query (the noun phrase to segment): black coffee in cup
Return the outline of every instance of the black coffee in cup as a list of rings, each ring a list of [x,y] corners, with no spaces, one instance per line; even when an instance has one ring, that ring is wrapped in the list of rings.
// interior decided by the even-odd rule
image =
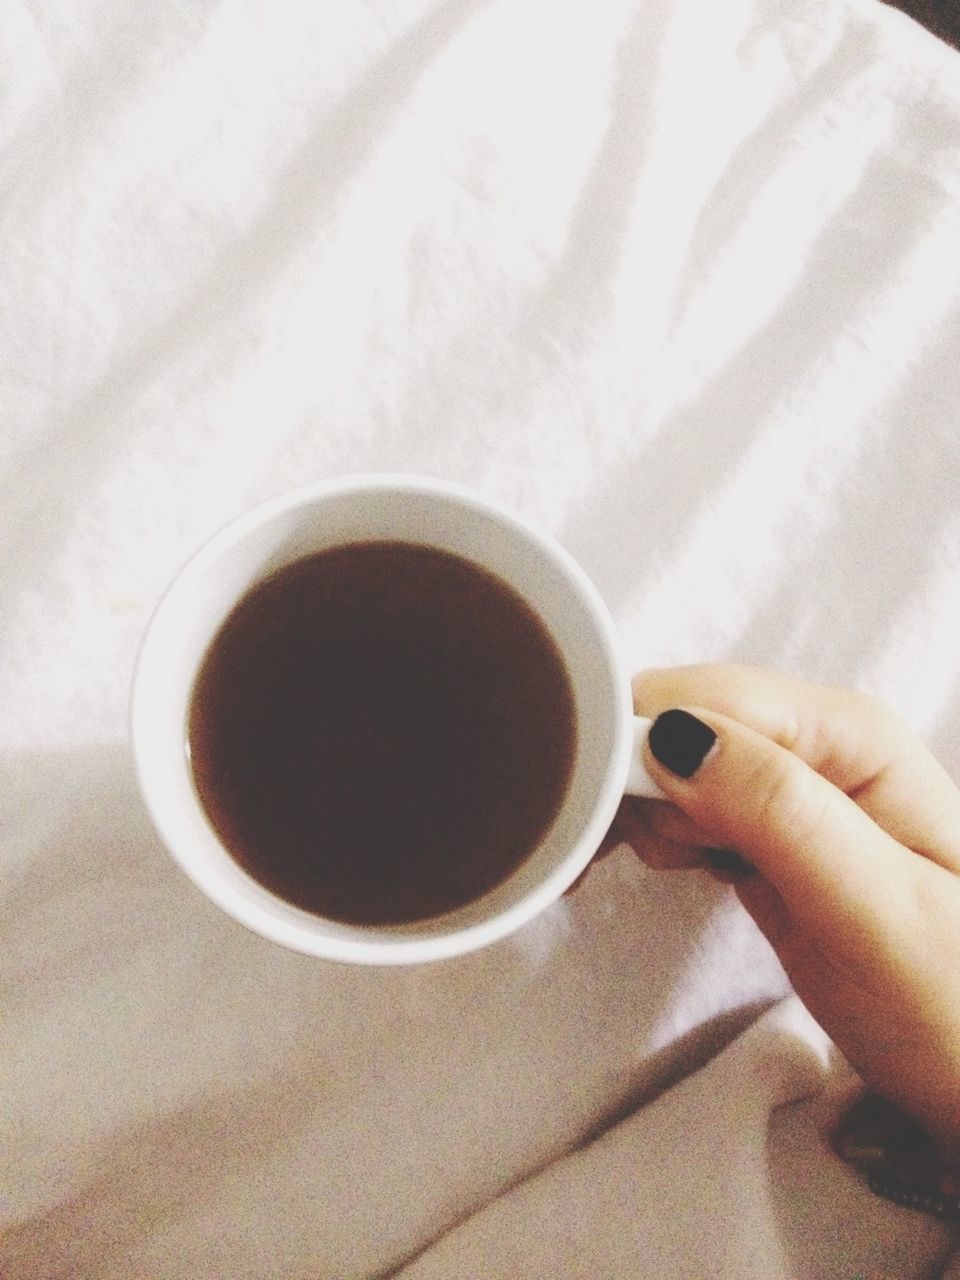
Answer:
[[[505,582],[463,558],[415,543],[383,541],[338,546],[288,565],[251,588],[227,617],[206,653],[195,681],[189,710],[188,741],[194,783],[206,813],[224,846],[247,872],[276,895],[314,914],[353,924],[396,924],[422,920],[469,903],[502,882],[532,854],[560,809],[570,778],[577,739],[572,686],[558,647],[538,614]]]

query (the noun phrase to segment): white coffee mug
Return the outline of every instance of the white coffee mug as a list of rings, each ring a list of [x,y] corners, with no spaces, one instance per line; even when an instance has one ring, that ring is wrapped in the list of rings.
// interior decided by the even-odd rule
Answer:
[[[614,625],[597,589],[561,545],[506,508],[451,482],[403,475],[357,475],[305,486],[268,501],[230,523],[197,552],[167,590],[151,620],[137,662],[131,700],[131,738],[141,790],[154,823],[177,863],[216,904],[257,933],[301,952],[334,960],[381,965],[424,962],[466,953],[510,934],[558,899],[592,860],[624,793],[663,798],[642,764],[641,749],[651,722],[633,715],[628,674],[620,656]],[[289,563],[332,546],[374,540],[412,541],[462,556],[504,579],[532,606],[546,624],[564,657],[574,694],[577,744],[569,785],[558,814],[532,854],[502,884],[460,908],[423,921],[394,925],[353,925],[322,918],[277,897],[242,869],[221,843],[199,800],[192,778],[187,743],[187,724],[193,683],[205,652],[231,609],[253,585]]]

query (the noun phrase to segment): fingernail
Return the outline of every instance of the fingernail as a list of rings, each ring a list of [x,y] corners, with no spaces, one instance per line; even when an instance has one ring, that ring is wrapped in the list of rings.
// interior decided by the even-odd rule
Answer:
[[[708,868],[712,871],[740,877],[752,876],[756,873],[755,868],[734,850],[719,848],[706,848],[703,852]]]
[[[697,771],[717,740],[717,734],[707,725],[686,711],[674,708],[659,715],[650,729],[648,739],[652,754],[664,766],[680,777],[688,779]]]

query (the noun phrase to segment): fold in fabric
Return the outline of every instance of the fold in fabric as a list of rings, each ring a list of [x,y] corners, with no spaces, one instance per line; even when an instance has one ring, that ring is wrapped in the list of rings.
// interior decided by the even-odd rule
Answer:
[[[584,1148],[557,1162],[467,1220],[397,1274],[399,1280],[445,1280],[458,1275],[482,1275],[490,1280],[547,1275],[563,1280],[640,1275],[676,1280],[708,1275],[719,1280],[768,1280],[772,1276],[820,1278],[863,1275],[875,1280],[905,1280],[928,1275],[951,1239],[948,1229],[924,1214],[890,1208],[829,1150],[829,1130],[844,1104],[861,1090],[861,1084],[794,996],[775,1007],[701,1070]]]

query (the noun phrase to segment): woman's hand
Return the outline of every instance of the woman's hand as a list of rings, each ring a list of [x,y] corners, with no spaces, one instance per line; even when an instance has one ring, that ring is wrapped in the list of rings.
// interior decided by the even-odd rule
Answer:
[[[960,792],[919,739],[881,702],[859,693],[810,684],[762,669],[739,666],[697,666],[644,672],[633,682],[636,713],[659,718],[646,750],[649,770],[671,802],[627,798],[614,827],[646,863],[663,870],[705,867],[733,883],[741,901],[775,949],[797,993],[870,1087],[920,1121],[952,1160],[960,1157]],[[745,873],[725,850],[737,853],[750,865]]]

